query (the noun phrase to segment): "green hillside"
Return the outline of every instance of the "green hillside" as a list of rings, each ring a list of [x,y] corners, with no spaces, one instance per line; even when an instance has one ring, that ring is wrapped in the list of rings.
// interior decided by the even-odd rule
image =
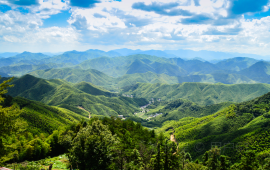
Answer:
[[[176,65],[182,68],[188,72],[190,74],[199,74],[197,73],[204,74],[209,74],[217,70],[221,70],[213,64],[208,62],[204,62],[199,60],[188,60],[186,61],[180,58],[172,58],[170,59],[166,59],[171,63]]]
[[[120,91],[117,89],[125,86],[129,86],[133,85],[137,83],[149,83],[153,84],[157,83],[168,84],[173,84],[187,82],[215,83],[234,84],[251,84],[257,82],[250,79],[245,76],[237,74],[229,74],[221,72],[216,72],[212,74],[200,75],[193,75],[182,77],[170,76],[164,73],[163,74],[159,74],[151,72],[141,73],[126,74],[120,77],[114,78],[107,75],[97,70],[93,69],[84,70],[80,69],[68,68],[62,68],[58,69],[39,70],[29,73],[31,75],[45,79],[63,79],[69,82],[74,83],[78,83],[83,81],[92,83],[98,86],[101,86],[107,89],[115,91]]]
[[[248,77],[256,81],[264,83],[270,83],[270,63],[268,62],[261,61],[259,62],[258,62],[248,68],[241,71],[239,73]]]
[[[228,60],[223,60],[219,62],[216,64],[215,65],[219,68],[225,70],[240,71],[249,67],[258,62],[258,60],[252,58],[244,57],[234,57],[236,58],[226,59]]]
[[[102,95],[108,97],[115,97],[119,95],[116,93],[112,93],[94,85],[90,83],[85,82],[81,82],[79,83],[74,85],[75,88],[80,90],[86,93],[93,95]]]
[[[109,57],[101,57],[90,60],[83,62],[77,66],[76,67],[76,68],[85,69],[95,69],[100,71],[110,76],[117,77],[125,75],[123,74],[144,73],[150,71],[151,71],[158,74],[166,73],[165,74],[176,76],[177,75],[184,75],[187,73],[183,69],[174,64],[173,64],[168,60],[164,58],[159,58],[159,57],[141,54],[136,54],[138,55],[133,55],[121,57],[107,58]]]
[[[237,84],[233,85],[217,84],[195,83],[186,83],[170,85],[166,84],[155,84],[140,83],[130,86],[124,87],[122,91],[123,94],[132,94],[137,97],[150,99],[153,98],[165,100],[172,100],[180,98],[189,100],[198,104],[203,105],[208,105],[220,103],[229,101],[230,102],[234,102],[236,103],[249,100],[262,95],[270,91],[270,85],[266,84]]]
[[[94,115],[112,116],[123,115],[127,117],[131,115],[135,112],[139,110],[139,107],[148,103],[146,99],[131,98],[119,96],[115,93],[112,93],[101,89],[88,83],[80,83],[74,85],[63,80],[56,79],[48,80],[41,79],[30,75],[26,75],[18,79],[13,80],[14,87],[10,89],[8,94],[12,96],[20,96],[31,100],[35,100],[53,106],[70,105],[74,107],[80,107],[90,112]]]
[[[21,97],[17,97],[13,98],[11,97],[7,97],[7,99],[4,104],[5,106],[9,106],[15,103],[20,107],[21,111],[20,117],[25,121],[26,121],[28,125],[27,127],[27,131],[32,133],[35,134],[45,133],[50,134],[59,127],[69,125],[76,122],[80,121],[82,119],[87,119],[86,112],[83,114],[81,113],[79,114],[70,110],[58,107],[46,105],[40,102],[35,101],[26,99]]]
[[[145,79],[145,75],[143,75],[139,78],[135,76],[136,80],[131,82],[166,83],[170,84],[175,83],[190,82],[236,84],[267,83],[270,83],[269,70],[269,63],[248,58],[240,57],[224,60],[216,64],[213,64],[206,61],[194,60],[184,60],[180,58],[163,58],[155,56],[143,54],[137,54],[126,56],[122,56],[115,52],[105,52],[97,50],[89,50],[85,52],[71,51],[54,57],[46,58],[47,56],[37,53],[23,53],[13,57],[0,59],[3,65],[0,64],[0,73],[12,76],[21,76],[30,73],[35,76],[47,79],[53,79],[57,78],[64,79],[73,83],[78,83],[82,81],[90,82],[96,85],[105,87],[107,89],[114,90],[118,87],[122,87],[121,84],[132,85],[128,82],[124,81],[120,82],[116,79],[112,78],[119,78],[128,77],[125,75],[142,74],[149,74],[148,72],[156,73],[151,79]],[[170,79],[171,80],[165,81],[156,77],[161,74],[169,76],[164,79]],[[129,81],[134,78],[133,76]]]
[[[63,79],[69,82],[74,83],[78,83],[83,81],[92,83],[93,84],[100,86],[110,86],[116,80],[112,77],[108,76],[105,74],[97,70],[91,69],[86,70],[69,68],[62,68],[60,69],[55,69],[39,70],[29,73],[30,74],[34,76],[39,77],[45,79]]]
[[[178,142],[180,147],[184,147],[188,146],[187,149],[191,152],[193,158],[199,157],[206,151],[210,149],[213,142],[221,147],[223,154],[230,156],[233,162],[237,161],[245,150],[252,150],[256,152],[258,156],[263,157],[270,153],[270,146],[268,145],[270,141],[270,116],[269,112],[270,96],[270,92],[253,100],[230,106],[212,115],[200,118],[191,118],[193,117],[184,118],[178,121],[168,121],[164,123],[162,128],[158,131],[164,131],[168,135],[174,132],[175,137]],[[231,147],[224,145],[230,143]],[[232,147],[233,144],[236,147]]]
[[[213,114],[222,109],[232,104],[231,102],[227,102],[218,104],[214,104],[209,106],[201,106],[193,102],[186,100],[182,99],[179,99],[169,102],[162,103],[156,102],[145,109],[149,109],[149,112],[145,114],[145,117],[147,117],[152,121],[150,122],[155,122],[155,125],[160,125],[165,122],[167,121],[174,120],[178,120],[187,117],[202,117],[207,116]],[[161,113],[161,115],[154,117],[152,116],[156,114],[157,113]]]
[[[250,84],[259,83],[243,75],[237,74],[232,73],[232,74],[224,72],[218,71],[216,71],[210,74],[205,74],[191,75],[184,77],[177,77],[179,83],[189,82],[193,82],[210,83],[215,83],[232,84]]]
[[[115,78],[113,77],[108,76],[105,74],[97,70],[93,69],[84,70],[80,69],[66,68],[63,68],[59,69],[55,69],[39,70],[29,73],[31,75],[45,79],[63,79],[69,82],[74,83],[78,83],[83,81],[88,82],[89,82],[98,86],[101,86],[107,89],[115,89],[119,87],[124,87],[124,86],[136,84],[137,82],[150,83],[164,83],[171,84],[178,83],[177,77],[173,76],[169,76],[165,74],[158,74],[151,72],[142,73],[126,74],[120,77]]]

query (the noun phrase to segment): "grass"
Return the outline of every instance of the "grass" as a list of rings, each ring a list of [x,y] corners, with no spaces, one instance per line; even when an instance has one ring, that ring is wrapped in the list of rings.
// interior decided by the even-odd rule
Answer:
[[[33,170],[48,169],[51,164],[53,164],[52,169],[55,170],[68,170],[69,162],[67,157],[64,153],[64,155],[60,155],[52,158],[49,157],[45,159],[43,159],[36,161],[29,161],[31,162],[26,161],[19,163],[7,164],[6,167],[9,168],[14,169],[15,166],[15,169],[24,170]]]

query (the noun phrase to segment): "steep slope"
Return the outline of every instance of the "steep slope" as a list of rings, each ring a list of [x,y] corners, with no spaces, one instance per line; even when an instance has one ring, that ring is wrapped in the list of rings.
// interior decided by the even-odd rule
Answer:
[[[45,79],[63,79],[69,82],[74,83],[78,83],[83,81],[88,82],[89,82],[98,86],[101,86],[107,89],[114,90],[118,90],[119,87],[123,87],[129,85],[133,85],[137,83],[137,82],[150,83],[162,83],[171,84],[178,83],[178,78],[174,76],[169,76],[165,74],[158,74],[151,72],[142,73],[126,74],[120,77],[116,78],[108,76],[105,74],[97,70],[93,69],[84,70],[80,69],[68,68],[62,68],[60,69],[55,69],[39,70],[29,73],[31,75]]]
[[[43,103],[53,106],[70,105],[74,107],[78,107],[79,106],[96,115],[111,116],[123,115],[126,117],[131,115],[135,112],[139,110],[139,107],[148,103],[148,101],[144,99],[131,98],[119,96],[115,93],[111,93],[98,88],[88,83],[81,83],[73,85],[63,80],[54,80],[56,79],[48,80],[41,79],[30,75],[26,75],[22,77],[13,81],[14,87],[9,90],[8,94],[12,96],[20,96],[32,100],[40,101]]]
[[[257,82],[243,75],[237,74],[230,74],[218,71],[216,71],[211,74],[207,74],[191,75],[184,77],[178,77],[178,81],[179,83],[190,82],[195,82],[210,83],[214,83],[233,84],[250,84],[257,83]]]
[[[118,87],[123,87],[131,85],[133,85],[139,82],[146,83],[160,83],[173,84],[178,83],[177,77],[173,76],[169,76],[165,74],[158,74],[151,72],[147,72],[145,73],[141,73],[127,74],[123,76],[119,77],[115,79],[115,85],[116,83]]]
[[[270,115],[269,113],[270,93],[267,94],[247,102],[244,102],[236,105],[232,105],[215,114],[200,118],[185,118],[178,121],[167,121],[159,131],[165,131],[169,135],[173,131],[169,129],[174,129],[176,139],[179,143],[180,148],[186,147],[195,158],[200,156],[214,145],[218,145],[222,150],[223,154],[230,156],[233,162],[237,161],[243,153],[247,150],[254,150],[258,155],[263,156],[270,153],[270,147],[268,144],[270,141],[270,135],[269,131],[270,127]]]
[[[63,68],[61,69],[55,69],[39,70],[29,73],[31,75],[45,79],[63,79],[69,82],[74,83],[78,83],[83,81],[92,83],[99,86],[109,86],[114,80],[115,79],[97,70],[91,69],[86,70],[69,68]]]
[[[227,102],[218,104],[214,104],[209,106],[201,106],[193,102],[183,99],[177,99],[172,101],[166,102],[167,101],[159,102],[157,101],[145,108],[149,111],[143,116],[146,117],[150,118],[150,122],[144,123],[145,126],[152,126],[152,122],[154,122],[154,126],[159,126],[159,127],[165,122],[171,120],[178,120],[187,117],[197,117],[197,118],[210,115],[215,113],[220,110],[232,104],[231,102]],[[153,117],[157,112],[159,115]]]
[[[80,90],[86,93],[93,95],[101,95],[109,97],[116,96],[118,95],[113,93],[112,93],[94,85],[86,82],[81,82],[73,86],[75,87],[75,88]]]
[[[15,103],[20,106],[21,112],[20,117],[27,122],[28,126],[26,130],[34,134],[46,133],[50,134],[55,130],[59,128],[57,127],[68,125],[79,121],[83,118],[86,119],[87,117],[87,113],[79,114],[63,108],[49,106],[44,104],[40,102],[30,100],[20,97],[10,98],[12,97],[7,97],[8,100],[4,103],[7,107]]]
[[[239,74],[245,75],[246,76],[256,81],[258,81],[264,83],[270,83],[270,63],[268,62],[260,61],[251,66],[250,67],[240,71]]]
[[[231,85],[217,84],[195,83],[186,83],[170,85],[164,84],[155,84],[139,83],[135,85],[123,88],[123,93],[128,94],[132,94],[137,97],[148,98],[146,99],[157,98],[161,98],[162,100],[175,99],[181,98],[186,99],[201,105],[208,105],[220,103],[227,101],[234,102],[240,102],[249,100],[262,95],[270,91],[270,85],[266,84],[239,84]]]
[[[149,71],[151,71],[158,74],[162,74],[163,73],[172,76],[179,76],[186,75],[186,71],[184,70],[167,59],[154,56],[147,55],[141,54],[136,54],[138,55],[134,55],[122,57],[115,57],[113,58],[103,57],[90,60],[84,62],[75,67],[75,68],[84,69],[95,69],[100,71],[110,76],[117,77],[124,76],[122,75],[128,74],[141,73],[145,73]]]
[[[194,74],[199,73],[204,74],[208,74],[220,69],[213,64],[206,61],[194,60],[187,60],[187,61],[180,58],[173,58],[168,60],[170,60],[170,62],[174,63],[178,66],[182,68],[188,72],[190,74]]]
[[[150,66],[140,60],[137,59],[129,66],[127,71],[126,74],[142,73],[150,72],[148,71],[153,72],[154,72],[154,69]]]
[[[223,60],[219,62],[216,64],[215,65],[219,68],[225,70],[240,71],[249,67],[257,62],[258,62],[258,60],[246,57],[234,57],[236,58],[226,59],[228,60]]]

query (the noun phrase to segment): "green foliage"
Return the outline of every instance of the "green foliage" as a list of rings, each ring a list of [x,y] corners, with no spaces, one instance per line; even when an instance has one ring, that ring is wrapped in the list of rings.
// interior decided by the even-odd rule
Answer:
[[[18,79],[17,79],[12,82],[15,86],[10,90],[8,94],[12,96],[18,96],[26,98],[32,100],[40,101],[46,104],[55,106],[62,105],[66,105],[63,107],[68,108],[67,105],[73,107],[81,107],[95,115],[112,116],[123,115],[126,117],[133,115],[133,113],[139,110],[139,107],[148,103],[148,101],[144,99],[131,98],[120,96],[117,97],[118,94],[105,91],[92,85],[88,83],[81,83],[74,85],[68,83],[62,80],[46,80],[33,77],[34,76],[26,75]],[[83,114],[88,118],[89,114]]]
[[[58,129],[58,127],[67,125],[80,120],[84,117],[75,113],[71,111],[62,109],[57,107],[52,107],[39,102],[28,100],[20,97],[16,97],[15,99],[14,97],[12,102],[17,104],[21,109],[21,113],[20,117],[28,123],[28,131],[34,133],[32,134],[46,133],[51,134],[54,130]]]
[[[158,113],[162,113],[162,115],[157,117],[151,118],[151,122],[155,122],[155,126],[161,126],[163,122],[174,120],[178,120],[187,117],[201,117],[213,114],[220,110],[221,110],[226,107],[231,105],[231,103],[229,102],[211,105],[209,106],[201,106],[195,103],[183,99],[179,99],[169,102],[162,102],[160,103],[156,102],[146,108],[151,110],[146,114],[146,116],[150,116],[153,114]],[[145,126],[151,127],[148,121],[147,123],[143,123],[144,127]],[[151,108],[153,109],[149,109],[155,105],[157,105],[156,107],[159,109]]]
[[[81,169],[108,169],[110,164],[111,164],[113,158],[112,155],[113,146],[117,144],[118,142],[117,138],[111,134],[111,133],[105,125],[104,125],[99,121],[94,121],[89,125],[79,131],[77,135],[73,140],[71,150],[70,148],[68,156],[74,168],[77,163],[80,170]]]
[[[255,153],[254,151],[247,151],[241,159],[241,163],[239,165],[240,168],[244,170],[253,170],[258,169],[258,164]]]
[[[7,147],[5,145],[4,140],[9,136],[17,132],[19,132],[22,124],[22,120],[21,122],[18,118],[20,111],[16,104],[8,107],[4,107],[2,106],[7,104],[5,102],[3,105],[3,103],[5,99],[3,96],[6,92],[7,94],[7,89],[8,87],[12,87],[12,85],[7,84],[12,81],[12,77],[11,79],[7,80],[0,84],[0,163],[4,162],[6,158],[4,158],[2,157],[8,153]]]
[[[237,84],[231,85],[217,84],[195,83],[186,83],[170,85],[166,84],[155,84],[139,83],[135,85],[123,88],[123,93],[128,94],[132,94],[136,97],[149,99],[153,98],[157,99],[159,98],[164,101],[165,100],[175,100],[180,98],[188,100],[196,103],[200,105],[209,105],[216,104],[224,102],[234,102],[236,103],[245,101],[250,100],[265,94],[270,91],[270,86],[266,84]]]

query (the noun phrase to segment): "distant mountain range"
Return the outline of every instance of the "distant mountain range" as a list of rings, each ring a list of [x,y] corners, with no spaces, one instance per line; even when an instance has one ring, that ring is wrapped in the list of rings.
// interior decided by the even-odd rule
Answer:
[[[167,55],[168,52],[153,50],[146,51],[125,49],[119,49],[106,52],[99,50],[88,50],[83,52],[73,51],[66,52],[62,54],[54,56],[50,56],[40,53],[36,53],[24,52],[11,57],[4,58],[0,58],[0,75],[4,77],[11,76],[20,76],[29,73],[38,77],[51,79],[52,78],[62,78],[73,83],[77,83],[83,80],[111,89],[115,87],[123,87],[124,84],[130,85],[130,82],[135,83],[139,82],[150,83],[170,83],[168,84],[187,82],[222,83],[226,84],[257,83],[270,83],[270,79],[269,62],[246,57],[238,57],[222,60],[216,63],[212,63],[199,58],[194,58],[190,60],[185,60],[177,56],[175,50],[173,54]],[[59,70],[50,70],[52,69],[61,69]],[[218,55],[220,53],[212,53]],[[125,81],[126,78],[129,82]]]

